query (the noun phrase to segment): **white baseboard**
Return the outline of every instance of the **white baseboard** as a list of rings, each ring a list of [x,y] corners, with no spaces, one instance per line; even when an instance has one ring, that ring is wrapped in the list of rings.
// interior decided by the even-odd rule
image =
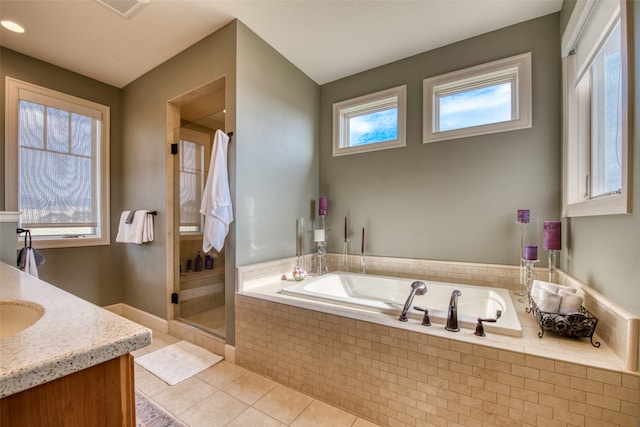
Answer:
[[[119,303],[103,307],[103,308],[108,310],[128,319],[151,329],[153,329],[166,334],[168,333],[168,321],[159,317],[123,303]]]

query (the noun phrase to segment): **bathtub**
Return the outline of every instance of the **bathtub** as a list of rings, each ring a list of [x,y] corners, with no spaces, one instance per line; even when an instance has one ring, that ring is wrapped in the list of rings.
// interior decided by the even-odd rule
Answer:
[[[449,301],[454,290],[458,290],[462,293],[458,298],[458,321],[460,328],[475,330],[478,318],[495,318],[498,309],[503,313],[496,323],[483,322],[485,333],[495,333],[518,337],[522,337],[522,330],[515,307],[507,290],[498,288],[437,282],[422,280],[427,286],[427,293],[423,295],[416,295],[408,313],[410,319],[422,320],[423,313],[412,308],[416,306],[428,309],[433,328],[444,327],[447,318]],[[420,279],[409,279],[351,273],[337,272],[315,277],[309,277],[302,281],[281,289],[282,294],[394,315],[398,317],[410,292],[412,282]]]

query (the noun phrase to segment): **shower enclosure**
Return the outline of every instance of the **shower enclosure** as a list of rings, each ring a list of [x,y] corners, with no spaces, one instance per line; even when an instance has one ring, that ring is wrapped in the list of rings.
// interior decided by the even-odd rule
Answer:
[[[209,168],[213,137],[217,129],[225,130],[225,82],[224,77],[195,90],[173,101],[174,110],[180,114],[179,126],[173,129],[173,141],[171,150],[175,157],[173,162],[174,244],[175,259],[174,292],[172,296],[174,319],[192,325],[220,338],[226,338],[225,309],[225,271],[224,248],[219,253],[213,249],[208,253],[203,253],[202,244],[203,217],[199,212],[204,188]]]

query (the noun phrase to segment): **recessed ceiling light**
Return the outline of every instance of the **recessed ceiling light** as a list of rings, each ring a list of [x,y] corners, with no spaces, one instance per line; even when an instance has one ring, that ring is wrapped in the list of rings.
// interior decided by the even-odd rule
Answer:
[[[9,30],[18,33],[24,33],[25,29],[20,25],[15,22],[8,20],[4,19],[0,20],[0,25]]]

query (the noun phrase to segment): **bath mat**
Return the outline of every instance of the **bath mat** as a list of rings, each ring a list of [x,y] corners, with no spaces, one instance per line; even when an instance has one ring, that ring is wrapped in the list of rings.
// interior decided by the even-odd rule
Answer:
[[[136,391],[135,399],[136,405],[136,427],[186,427],[186,425],[178,420],[167,411],[149,399],[140,392]]]
[[[173,385],[178,383],[223,360],[223,357],[214,354],[200,347],[185,341],[180,341],[176,343],[165,347],[148,354],[135,358],[135,362],[168,384]]]

